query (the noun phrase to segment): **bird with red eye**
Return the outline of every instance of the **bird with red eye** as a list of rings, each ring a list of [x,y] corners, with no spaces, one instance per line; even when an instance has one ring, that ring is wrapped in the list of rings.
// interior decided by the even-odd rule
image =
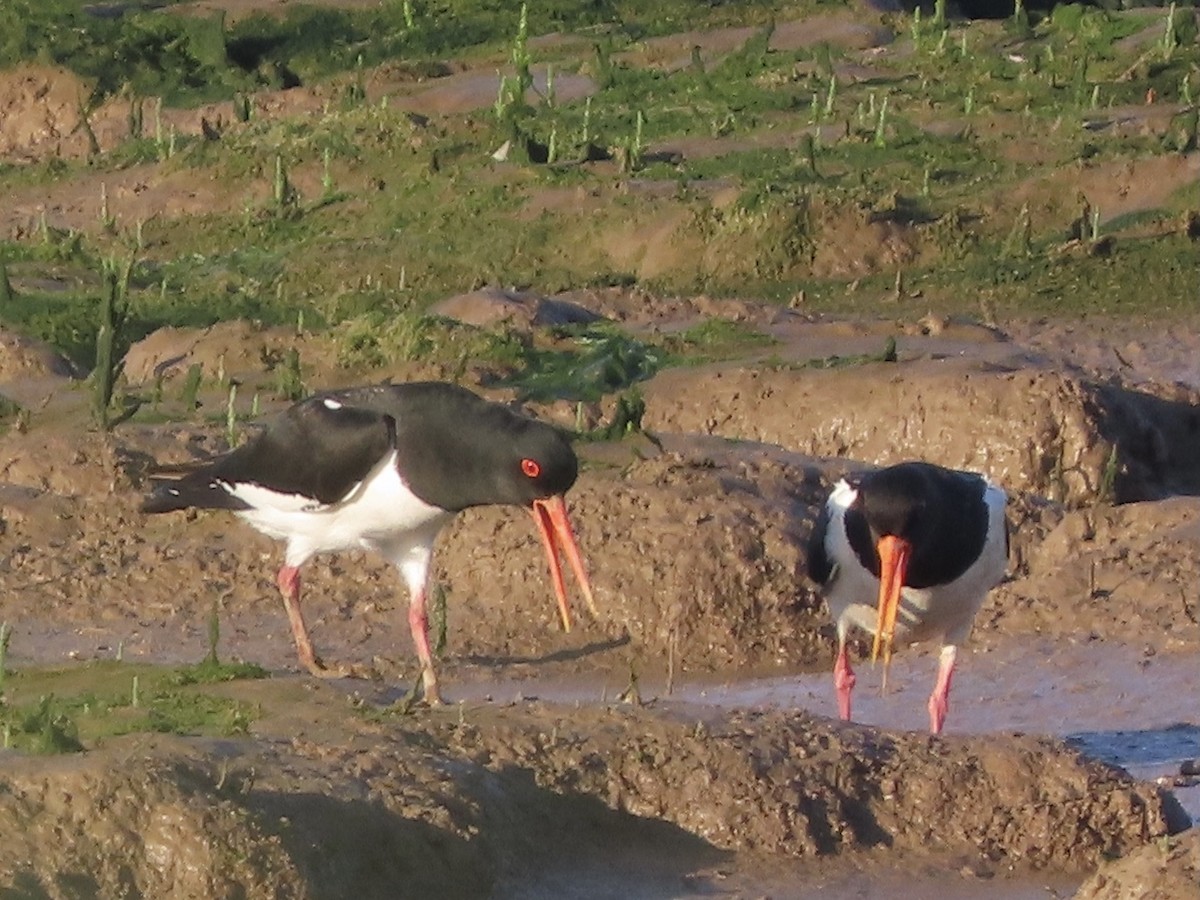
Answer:
[[[328,666],[316,655],[300,610],[300,566],[315,554],[353,548],[369,549],[396,564],[410,592],[409,626],[421,665],[425,699],[432,704],[441,702],[428,639],[427,582],[436,536],[457,512],[473,506],[514,505],[530,509],[545,550],[564,628],[571,624],[559,551],[567,557],[591,612],[596,613],[590,582],[568,518],[564,494],[577,481],[578,460],[563,432],[449,383],[429,382],[354,388],[318,394],[291,407],[254,439],[225,455],[172,469],[174,477],[159,476],[141,509],[152,514],[190,508],[229,509],[265,535],[286,541],[285,562],[277,578],[301,663],[314,675],[344,675],[345,668]]]

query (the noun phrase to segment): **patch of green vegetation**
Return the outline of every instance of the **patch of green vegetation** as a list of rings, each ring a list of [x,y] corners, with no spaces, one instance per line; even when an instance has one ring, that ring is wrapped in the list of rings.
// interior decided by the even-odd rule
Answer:
[[[46,341],[85,368],[91,368],[95,361],[96,341],[99,325],[97,314],[99,302],[97,293],[83,292],[56,293],[16,291],[11,302],[0,305],[0,321],[25,333]]]
[[[0,393],[0,435],[5,434],[16,423],[20,422],[27,414],[19,404]],[[3,672],[0,668],[0,685],[3,680]],[[0,662],[4,658],[0,653]]]
[[[251,248],[216,257],[189,254],[164,265],[145,259],[127,258],[119,279],[127,284],[120,300],[119,328],[111,332],[114,339],[109,358],[116,364],[131,344],[162,326],[205,327],[226,319],[245,318],[271,325],[295,322],[296,308],[284,302],[270,289],[277,287],[285,267],[277,254]],[[31,243],[0,243],[0,263],[6,258],[19,261],[6,266],[11,283],[9,292],[0,295],[0,322],[50,343],[85,369],[95,366],[102,325],[116,323],[106,317],[104,305],[112,288],[105,275],[106,262],[76,233],[69,237],[52,231],[53,239]],[[60,290],[20,289],[20,279],[43,270],[63,286]]]
[[[124,90],[140,96],[163,95],[173,99],[185,97],[195,102],[219,97],[236,88],[253,87],[261,82],[229,63],[223,12],[204,18],[168,15],[160,11],[141,11],[131,7],[116,15],[102,14],[96,8],[73,0],[9,0],[0,7],[0,66],[9,67],[25,60],[40,59],[63,65],[96,82],[92,98],[81,98],[81,108],[92,106],[97,99]]]
[[[905,274],[910,286],[919,286],[929,309],[954,309],[966,290],[982,298],[992,312],[1007,315],[1084,315],[1088,314],[1168,316],[1195,312],[1196,243],[1181,233],[1157,237],[1117,237],[1112,242],[1067,246],[1064,239],[1034,242],[1028,255],[1004,256],[991,242],[977,254],[963,260]],[[847,309],[844,300],[831,302],[830,308]]]
[[[642,422],[647,407],[644,398],[636,387],[619,395],[611,417],[608,421],[590,430],[577,432],[576,437],[580,441],[591,442],[619,441],[632,434],[644,433]]]
[[[391,0],[371,9],[290,8],[284,18],[253,17],[228,27],[217,18],[189,19],[135,6],[105,19],[78,0],[14,0],[0,11],[0,59],[55,58],[60,44],[84,70],[119,50],[96,88],[129,101],[130,139],[88,161],[0,167],[0,188],[28,188],[142,163],[183,179],[200,169],[245,204],[222,214],[157,218],[141,227],[103,214],[83,235],[46,225],[0,248],[17,290],[0,298],[0,319],[49,340],[85,366],[94,362],[99,259],[137,252],[125,326],[130,341],[161,325],[202,326],[233,317],[340,329],[346,361],[363,366],[429,354],[452,361],[480,353],[504,370],[559,369],[580,347],[530,350],[511,338],[489,339],[424,318],[431,302],[478,284],[529,284],[546,291],[614,281],[613,272],[654,271],[652,290],[785,298],[803,290],[812,308],[877,312],[871,299],[893,252],[852,247],[854,277],[824,278],[818,251],[845,236],[906,244],[918,256],[905,273],[928,289],[931,303],[963,304],[976,274],[989,289],[1046,278],[1033,260],[996,260],[997,243],[1013,229],[1012,188],[1049,167],[1185,151],[1196,143],[1194,118],[1173,123],[1167,136],[1108,124],[1110,105],[1200,95],[1193,19],[1064,6],[1020,29],[989,22],[939,24],[900,14],[891,24],[913,38],[913,52],[864,57],[826,45],[786,51],[770,48],[771,25],[822,7],[809,1],[698,6],[687,0],[649,6],[607,0],[582,6],[558,0],[528,8],[524,34],[518,6],[474,0],[437,4]],[[447,59],[466,60],[533,86],[507,97],[528,152],[493,161],[505,123],[486,107],[424,123],[387,98],[367,97],[371,65],[389,58],[413,74],[445,74]],[[218,139],[155,134],[156,97],[191,101],[223,93],[233,102]],[[257,117],[247,95],[255,86],[337,75],[319,115]],[[640,41],[684,24],[690,29],[732,24],[755,26],[741,47],[722,54],[702,47],[688,60],[663,60]],[[687,261],[648,266],[627,243],[643,228],[673,231],[655,244]],[[549,61],[558,75],[591,78],[591,96],[558,97],[545,78]],[[1064,225],[1032,220],[1028,257],[1050,252]],[[1078,264],[1100,268],[1131,265],[1128,246]],[[733,338],[722,347],[683,346],[693,358],[749,349]],[[1167,219],[1195,200],[1195,190],[1162,204]],[[1139,250],[1149,265],[1172,265],[1167,255]],[[1163,32],[1144,41],[1124,41],[1140,29]],[[563,37],[543,43],[531,39],[552,30]],[[847,78],[846,61],[869,69]],[[66,289],[44,289],[50,272]]]
[[[698,363],[730,358],[740,355],[748,351],[768,347],[776,342],[772,337],[746,324],[728,319],[711,318],[667,337],[664,341],[665,349],[691,363]]]
[[[60,709],[53,695],[44,695],[36,704],[24,709],[14,709],[3,721],[5,746],[16,746],[34,754],[45,755],[82,751],[83,746],[78,737],[78,728],[72,717]]]
[[[898,361],[896,339],[888,336],[882,351],[875,353],[853,354],[844,356],[838,355],[831,355],[826,357],[811,359],[799,364],[792,365],[791,368],[831,369],[875,363],[894,363]]]
[[[463,371],[469,362],[488,362],[504,368],[517,364],[525,352],[522,340],[513,333],[487,331],[409,309],[376,309],[345,321],[335,330],[339,340],[339,364],[352,368],[372,368],[400,362],[429,359],[455,365]]]
[[[168,682],[179,686],[213,684],[237,680],[266,678],[269,674],[263,667],[253,663],[243,662],[220,662],[211,656],[194,665],[177,667],[170,674]]]
[[[499,383],[519,389],[521,398],[540,401],[560,400],[595,401],[605,395],[623,390],[651,377],[670,360],[667,351],[631,337],[615,329],[590,326],[585,329],[565,335],[568,346],[545,349],[531,347],[526,349],[518,369]]]
[[[54,670],[24,670],[9,672],[0,706],[0,726],[9,747],[32,753],[74,752],[112,736],[141,732],[165,732],[178,734],[227,736],[245,733],[258,714],[254,706],[211,692],[210,685],[235,679],[264,677],[266,672],[257,666],[202,663],[198,666],[168,668],[107,661]]]

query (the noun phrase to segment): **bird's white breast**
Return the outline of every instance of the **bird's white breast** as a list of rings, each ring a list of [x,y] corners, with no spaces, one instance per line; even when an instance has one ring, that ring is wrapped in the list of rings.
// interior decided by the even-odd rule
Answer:
[[[451,517],[450,513],[418,498],[403,480],[396,466],[397,457],[394,451],[377,465],[339,501],[325,505],[303,495],[285,494],[252,484],[227,484],[226,489],[252,507],[237,514],[261,533],[288,542],[287,559],[289,565],[298,565],[314,554],[360,547],[378,550],[408,543],[405,536],[412,535],[415,543],[431,544],[437,532]]]

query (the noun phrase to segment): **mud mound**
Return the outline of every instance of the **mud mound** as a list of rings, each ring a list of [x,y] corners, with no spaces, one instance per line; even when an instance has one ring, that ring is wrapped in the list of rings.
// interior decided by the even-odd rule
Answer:
[[[10,433],[0,439],[0,484],[74,497],[103,496],[119,487],[128,488],[129,482],[121,469],[129,461],[123,450],[100,434],[67,434],[39,426],[35,417],[27,433]],[[8,514],[9,510],[5,508],[0,513]]]
[[[109,897],[126,896],[192,898],[249,896],[259,898],[300,898],[310,896],[278,839],[264,833],[243,808],[223,796],[221,786],[182,760],[135,753],[115,765],[105,756],[75,756],[50,759],[7,759],[0,781],[0,818],[7,836],[0,849],[0,884],[7,885],[6,895],[48,897]]]
[[[546,298],[529,291],[508,290],[492,287],[484,288],[447,298],[433,306],[429,312],[474,326],[487,327],[503,324],[528,329],[534,326],[545,326],[588,323],[598,320],[600,316],[567,300]]]
[[[1041,868],[1083,872],[1107,855],[1125,853],[1166,834],[1172,825],[1163,793],[1051,741],[993,736],[945,741],[846,726],[804,714],[735,714],[700,724],[679,720],[687,711],[616,707],[580,710],[534,704],[474,707],[415,716],[355,715],[341,694],[327,685],[307,691],[294,682],[230,685],[271,712],[255,726],[260,738],[217,741],[173,738],[119,738],[100,750],[67,758],[10,760],[0,794],[0,819],[11,839],[0,850],[0,883],[41,897],[68,883],[81,895],[170,897],[489,896],[539,877],[550,867],[575,868],[602,853],[615,896],[638,877],[626,868],[649,842],[681,876],[745,850],[808,858],[880,847],[920,860],[966,858],[982,869]]]
[[[1069,512],[1040,539],[1025,543],[1023,576],[1002,587],[982,615],[979,626],[1006,628],[1006,617],[1021,623],[1020,628],[1048,633],[1081,633],[1108,639],[1143,641],[1156,648],[1200,638],[1200,609],[1194,588],[1200,576],[1200,499],[1190,497]]]
[[[47,152],[76,156],[86,147],[85,135],[78,128],[80,105],[87,101],[89,90],[75,75],[64,69],[41,66],[23,66],[0,74],[0,159],[27,160]]]
[[[1164,838],[1137,850],[1120,860],[1104,866],[1083,884],[1075,896],[1075,900],[1194,900],[1200,887],[1200,829],[1193,828],[1172,838]]]
[[[678,669],[706,671],[731,666],[823,661],[828,651],[824,614],[816,597],[795,579],[810,515],[827,488],[818,471],[766,457],[719,463],[705,453],[686,453],[645,460],[629,459],[619,477],[607,468],[585,474],[568,498],[589,568],[601,621],[568,636],[556,636],[551,588],[534,534],[519,511],[467,511],[449,531],[438,551],[438,577],[451,593],[455,621],[471,621],[470,631],[453,635],[455,653],[504,659],[532,659],[563,643],[629,641],[657,667],[672,653]],[[514,604],[501,598],[524,598]]]
[[[72,362],[43,342],[0,327],[0,383],[34,379],[53,378],[64,379],[80,377],[80,373]]]
[[[1011,491],[1031,491],[1076,505],[1107,497],[1122,501],[1156,498],[1172,491],[1200,492],[1200,465],[1190,448],[1200,425],[1200,410],[1190,393],[1186,401],[1171,401],[1057,372],[1028,368],[1017,371],[962,359],[924,359],[897,364],[879,363],[832,369],[774,369],[727,367],[663,372],[645,387],[648,429],[695,432],[769,442],[816,456],[847,457],[882,465],[918,457],[945,465],[984,471]]]
[[[294,328],[266,327],[243,320],[230,320],[202,329],[164,327],[131,346],[124,360],[126,377],[134,384],[149,383],[159,377],[172,378],[183,375],[193,363],[200,365],[205,376],[211,379],[222,373],[232,374],[263,373],[269,371],[281,361],[285,352],[293,348],[300,350],[302,359],[308,361],[317,351],[317,339],[297,333]]]
[[[510,714],[490,725],[446,728],[451,747],[497,771],[514,766],[535,771],[539,786],[600,797],[611,807],[641,816],[669,820],[721,847],[805,856],[884,845],[895,851],[960,853],[987,861],[1083,870],[1124,847],[1135,847],[1182,824],[1155,787],[1133,781],[1123,771],[1088,760],[1052,741],[1011,737],[938,740],[837,724],[807,714],[743,713],[706,724],[673,723],[646,711],[593,710],[567,717],[551,710],[554,729]]]

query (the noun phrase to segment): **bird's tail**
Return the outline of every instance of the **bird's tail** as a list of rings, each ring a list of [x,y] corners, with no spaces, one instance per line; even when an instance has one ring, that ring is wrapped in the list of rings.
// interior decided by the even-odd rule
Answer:
[[[140,508],[143,513],[153,514],[170,512],[190,508],[225,509],[248,509],[247,504],[232,494],[227,486],[207,472],[190,472],[182,477],[173,477],[160,469],[160,473],[151,476],[151,490],[144,498]]]

